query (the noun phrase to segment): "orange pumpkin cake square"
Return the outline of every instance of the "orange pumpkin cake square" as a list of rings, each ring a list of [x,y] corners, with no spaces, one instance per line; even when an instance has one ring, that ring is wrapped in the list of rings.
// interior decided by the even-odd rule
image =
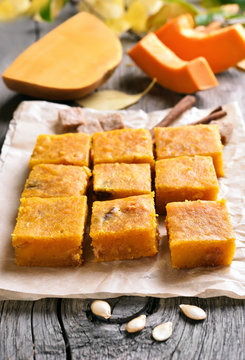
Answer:
[[[180,157],[165,159],[156,161],[155,168],[156,208],[158,213],[161,214],[165,213],[165,207],[167,203],[188,200],[216,200],[219,189],[219,187],[213,163],[212,158],[207,156],[182,156]]]
[[[151,171],[150,164],[136,164],[114,163],[108,163],[106,164],[98,164],[94,166],[93,173],[93,188],[94,192],[98,199],[110,199],[121,198],[136,195],[151,193]]]
[[[222,152],[223,147],[220,138],[219,125],[187,125],[189,126],[169,127],[155,127],[154,132],[156,147],[156,154],[157,160],[181,156],[191,156],[198,155],[211,156],[213,159],[214,166],[218,177],[224,175],[223,169]]]
[[[68,165],[44,164],[40,164],[35,166],[31,171],[25,185],[22,197],[61,197],[78,196],[86,194],[87,189],[90,176],[91,176],[91,170],[84,166],[84,167]]]
[[[39,135],[36,142],[33,152],[30,159],[29,166],[31,168],[36,165],[44,163],[51,164],[77,165],[80,166],[89,166],[89,161],[91,140],[91,136],[87,134],[83,133],[66,133],[68,134],[54,135]]]
[[[87,196],[74,197],[38,198],[39,197],[22,198],[15,228],[12,235],[12,243],[15,250],[15,260],[17,265],[24,266],[46,266],[50,267],[65,266],[77,266],[82,264],[82,247],[84,234],[84,230],[87,216]]]
[[[152,167],[154,163],[152,138],[149,130],[145,129],[133,129],[120,129],[104,132],[95,133],[93,136],[93,158],[94,164],[105,163],[113,163],[117,162],[121,163],[150,163]]]
[[[155,212],[153,194],[146,194],[119,199],[106,201],[97,201],[93,203],[91,224],[90,233],[94,253],[96,261],[108,261],[128,259],[134,259],[142,257],[155,255],[158,251],[158,237],[156,216]]]
[[[166,208],[167,214],[166,219],[166,223],[169,239],[169,245],[171,256],[172,268],[192,268],[200,266],[207,266],[230,265],[235,251],[235,236],[231,225],[229,216],[226,205],[226,201],[223,199],[220,201],[197,201],[175,202],[167,204]]]

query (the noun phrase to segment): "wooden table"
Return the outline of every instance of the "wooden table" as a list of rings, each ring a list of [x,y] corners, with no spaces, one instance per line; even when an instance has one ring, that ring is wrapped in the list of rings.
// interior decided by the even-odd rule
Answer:
[[[245,301],[231,299],[223,297],[206,299],[190,298],[174,298],[166,299],[131,297],[124,297],[108,300],[113,308],[113,317],[108,321],[100,321],[93,317],[89,309],[90,300],[64,299],[45,299],[37,301],[0,301],[0,359],[96,359],[205,359],[245,359]],[[12,23],[0,24],[0,68],[1,74],[19,53],[58,24],[76,12],[69,4],[54,23],[38,24],[29,19],[20,19]],[[219,88],[196,94],[197,106],[201,108],[213,107],[236,100],[239,102],[245,119],[245,74],[233,68],[218,76]],[[143,90],[150,81],[138,68],[126,66],[130,61],[126,54],[122,63],[104,87],[124,90],[134,94]],[[1,81],[0,88],[0,144],[2,144],[14,110],[21,101],[31,98],[10,92]],[[173,106],[182,96],[155,85],[151,92],[131,108],[136,109],[141,108],[147,111],[162,109]],[[199,305],[207,311],[207,320],[197,323],[188,320],[181,315],[178,305],[183,302]],[[167,321],[172,321],[174,328],[173,335],[167,342],[157,343],[151,338],[151,330],[155,325]],[[141,333],[128,335],[125,331],[125,323],[133,317],[142,313],[147,314],[147,326]],[[125,36],[122,40],[125,49],[130,48],[136,39]]]

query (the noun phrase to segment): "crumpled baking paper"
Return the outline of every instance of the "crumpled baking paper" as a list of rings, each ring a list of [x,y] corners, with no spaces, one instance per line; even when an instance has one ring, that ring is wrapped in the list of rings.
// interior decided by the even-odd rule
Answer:
[[[245,298],[245,184],[244,180],[245,162],[245,134],[244,125],[240,110],[236,103],[229,104],[224,106],[228,113],[227,120],[231,120],[235,126],[231,141],[224,148],[224,166],[226,176],[219,179],[220,190],[218,199],[226,198],[231,220],[236,236],[236,251],[231,267],[201,268],[186,270],[171,269],[164,219],[160,216],[160,250],[158,255],[150,258],[102,263],[94,263],[89,237],[85,238],[84,261],[83,267],[77,268],[57,268],[19,267],[14,264],[14,250],[11,244],[11,234],[14,228],[19,204],[19,199],[26,179],[28,175],[28,162],[38,134],[60,133],[57,115],[59,110],[67,107],[66,105],[56,104],[40,101],[25,101],[18,107],[11,122],[2,151],[0,162],[0,293],[0,299],[33,300],[48,297],[77,298],[105,298],[126,295],[165,297],[188,296],[209,297],[225,295],[234,298]],[[160,121],[168,110],[152,112],[148,114],[141,110],[121,111],[126,127],[143,127],[150,128]],[[187,124],[193,122],[206,115],[210,111],[192,108],[172,125]],[[85,108],[88,117],[92,117],[101,112]]]

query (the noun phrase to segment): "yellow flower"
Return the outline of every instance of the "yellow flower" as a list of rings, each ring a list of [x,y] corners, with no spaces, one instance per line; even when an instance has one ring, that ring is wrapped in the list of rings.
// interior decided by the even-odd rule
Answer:
[[[21,15],[29,8],[30,4],[30,0],[0,0],[0,20],[2,21],[6,21],[11,20]]]

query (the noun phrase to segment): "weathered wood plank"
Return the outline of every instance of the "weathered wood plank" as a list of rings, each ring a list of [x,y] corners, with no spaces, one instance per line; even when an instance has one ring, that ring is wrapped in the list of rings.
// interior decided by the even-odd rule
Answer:
[[[91,300],[62,300],[61,311],[64,329],[68,340],[70,351],[72,355],[72,359],[94,359],[96,355],[96,359],[109,359],[115,343],[118,344],[126,341],[123,333],[121,333],[121,323],[128,321],[136,314],[141,313],[144,309],[148,309],[148,298],[128,297],[122,297],[115,299],[110,299],[109,301],[113,310],[113,317],[107,321],[102,319],[99,319],[91,313],[90,308]]]
[[[32,302],[14,301],[6,301],[2,303],[2,310],[0,320],[0,360],[13,359],[24,360],[29,359],[33,359],[34,350],[32,332],[32,316],[33,304]]]
[[[171,359],[188,359],[192,360],[199,359],[244,359],[245,336],[244,332],[245,310],[245,301],[222,298],[203,299],[187,298],[161,299],[159,303],[155,301],[151,304],[151,308],[143,308],[141,312],[147,314],[147,323],[145,329],[136,334],[128,334],[125,330],[126,323],[129,319],[139,314],[137,307],[138,301],[142,302],[141,298],[134,297],[130,299],[126,298],[114,299],[108,300],[114,307],[113,313],[120,316],[115,324],[113,318],[108,320],[101,320],[92,315],[89,306],[90,300],[62,300],[62,319],[70,347],[70,351],[73,359],[87,358],[92,359]],[[187,319],[181,312],[178,305],[182,303],[188,303],[200,306],[207,311],[207,317],[205,321],[198,322]],[[153,327],[165,321],[173,321],[173,335],[168,341],[159,343],[153,340],[151,334]]]
[[[61,359],[66,359],[66,348],[64,339],[62,329],[59,322],[59,311],[60,307],[59,305],[60,301],[57,299],[47,299],[43,300],[40,300],[33,303],[32,322],[32,332],[34,347],[34,356],[36,360],[41,360],[45,359],[50,360]]]
[[[4,359],[34,359],[39,360],[45,359],[49,360],[56,359],[67,359],[66,347],[62,329],[59,319],[60,313],[60,300],[56,299],[46,299],[34,302],[20,301],[6,301],[0,302],[1,309],[0,324],[0,360]]]
[[[19,19],[12,23],[0,23],[0,52],[1,56],[0,67],[0,75],[7,68],[22,51],[35,41],[35,31],[34,26],[32,21],[25,19]],[[11,119],[14,111],[18,105],[21,101],[27,98],[27,97],[19,95],[7,89],[7,87],[3,84],[2,77],[0,80],[0,92],[1,96],[0,101],[0,148],[1,148],[7,131],[9,122]]]
[[[171,299],[149,302],[149,299],[134,297],[124,297],[120,298],[107,300],[112,304],[113,314],[110,320],[101,320],[92,315],[90,309],[91,300],[62,300],[61,311],[64,335],[68,348],[65,355],[61,331],[57,324],[56,317],[57,301],[48,299],[39,301],[35,303],[11,301],[2,302],[2,312],[0,324],[1,338],[0,349],[1,347],[0,359],[31,359],[34,353],[35,359],[63,359],[67,358],[78,359],[140,359],[144,358],[155,359],[233,359],[244,360],[245,332],[244,328],[245,316],[245,301],[225,298],[199,299],[179,298]],[[185,318],[177,307],[181,303],[190,303],[203,307],[207,312],[207,320],[200,322],[196,322]],[[160,343],[155,342],[151,336],[152,329],[160,323],[167,321],[173,321],[173,335],[168,341]],[[128,334],[125,330],[126,322],[140,313],[147,314],[147,327],[138,334]]]
[[[207,302],[208,319],[209,319],[203,343],[202,356],[200,359],[208,358],[210,359],[214,358],[218,360],[227,359],[244,359],[245,337],[244,321],[245,321],[245,300],[237,300],[226,298],[218,298],[216,299],[208,299]]]
[[[243,106],[244,100],[244,91],[245,77],[245,73],[235,68],[230,68],[230,69],[221,74],[216,75],[220,85],[216,88],[201,92],[196,93],[197,101],[197,106],[201,108],[205,108],[212,107],[216,105],[220,105],[232,102],[237,101],[240,106],[241,110],[243,114],[243,118],[245,119],[245,107]]]

